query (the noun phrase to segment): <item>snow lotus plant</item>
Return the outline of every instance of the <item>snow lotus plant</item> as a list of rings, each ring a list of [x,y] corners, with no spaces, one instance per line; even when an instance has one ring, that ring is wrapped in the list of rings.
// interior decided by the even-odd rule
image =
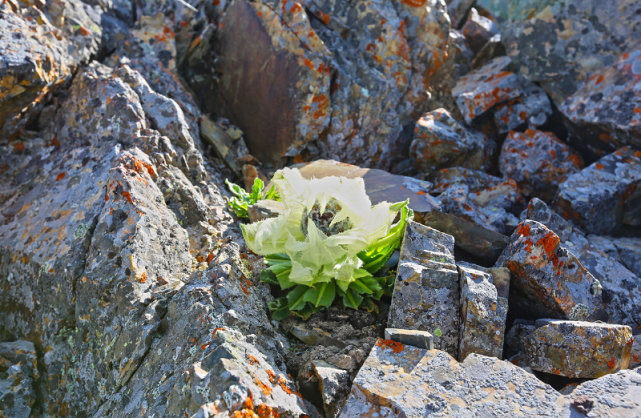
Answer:
[[[264,255],[267,266],[261,273],[261,281],[277,285],[287,294],[271,303],[272,317],[279,320],[293,313],[306,319],[311,314],[331,305],[337,295],[341,297],[343,305],[355,309],[361,307],[370,310],[377,308],[373,300],[378,300],[390,287],[390,278],[373,276],[383,266],[400,244],[406,221],[413,215],[407,201],[393,204],[385,202],[373,206],[365,191],[363,178],[349,179],[341,177],[328,177],[320,179],[305,180],[298,170],[286,168],[275,173],[273,182],[286,210],[280,216],[241,226],[248,247],[257,254]]]

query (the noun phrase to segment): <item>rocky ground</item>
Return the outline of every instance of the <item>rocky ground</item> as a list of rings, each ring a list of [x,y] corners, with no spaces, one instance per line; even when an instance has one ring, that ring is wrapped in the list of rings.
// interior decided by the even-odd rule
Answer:
[[[551,416],[641,416],[641,5],[636,0],[446,0],[0,0],[0,417],[162,417]],[[303,319],[271,320],[267,306],[276,292],[258,279],[264,261],[246,248],[237,220],[227,208],[225,178],[249,186],[257,176],[268,180],[276,169],[296,164],[305,176],[363,176],[371,202],[409,200],[415,215],[400,250],[387,267],[396,274],[393,296],[384,296],[373,313],[333,307]]]

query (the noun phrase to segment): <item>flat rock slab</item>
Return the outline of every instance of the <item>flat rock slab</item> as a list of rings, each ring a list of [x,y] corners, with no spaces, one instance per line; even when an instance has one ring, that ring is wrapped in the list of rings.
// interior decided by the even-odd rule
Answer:
[[[540,319],[535,322],[535,330],[522,336],[522,344],[524,357],[533,370],[575,378],[596,378],[628,368],[633,341],[631,327],[610,324],[560,320]]]
[[[623,417],[636,417],[641,416],[641,370],[625,370],[594,380],[585,382],[576,388],[568,397],[571,402],[571,412],[577,411],[590,417],[606,417],[610,418]]]
[[[461,322],[458,360],[462,361],[470,354],[475,353],[502,359],[508,303],[509,285],[510,277],[506,268],[488,269],[471,265],[459,265],[461,299],[460,304],[460,314]]]
[[[569,176],[566,181],[559,186],[556,202],[557,211],[567,219],[571,219],[581,225],[587,233],[601,235],[614,234],[624,225],[638,225],[641,221],[641,167],[641,152],[631,147],[624,147],[604,157],[578,173]]]
[[[379,340],[354,381],[350,397],[340,417],[395,417],[404,416],[409,418],[430,417],[462,417],[521,416],[568,417],[568,402],[562,395],[530,374],[508,362],[489,357],[472,354],[460,363],[443,351],[433,350],[428,351],[385,340]]]
[[[583,266],[572,252],[561,246],[559,236],[539,222],[527,220],[520,224],[510,239],[510,243],[496,263],[496,267],[506,267],[511,271],[513,294],[516,304],[523,314],[536,318],[545,317],[576,320],[594,320],[600,313],[599,309],[602,305],[601,284]]]
[[[417,223],[409,221],[403,241],[390,310],[389,327],[413,330],[427,331],[434,335],[434,346],[449,353],[454,356],[458,355],[459,321],[459,278],[453,255],[454,241],[453,237]]]
[[[433,341],[434,337],[431,333],[424,331],[399,329],[395,328],[385,328],[385,339],[427,350],[431,350],[434,349],[434,345]]]

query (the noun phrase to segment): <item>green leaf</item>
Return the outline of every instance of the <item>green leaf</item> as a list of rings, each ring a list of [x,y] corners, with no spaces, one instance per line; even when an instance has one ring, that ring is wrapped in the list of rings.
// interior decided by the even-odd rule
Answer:
[[[315,284],[313,288],[306,292],[304,296],[304,300],[313,304],[315,308],[324,307],[329,307],[332,303],[335,298],[336,290],[335,281],[331,280],[330,282],[323,283],[319,283]]]
[[[372,290],[359,279],[353,282],[351,282],[348,289],[360,294],[372,294],[373,292]]]
[[[290,315],[290,311],[288,306],[288,302],[286,297],[277,298],[276,301],[268,303],[268,306],[271,312],[272,319],[279,321],[285,319]]]
[[[264,193],[263,199],[268,200],[272,200],[279,201],[281,200],[279,195],[275,188],[274,184],[269,190]]]
[[[263,182],[260,178],[256,177],[254,181],[252,188],[252,192],[250,196],[250,200],[251,199],[253,203],[252,204],[259,200],[260,200],[264,186]]]
[[[438,328],[434,330],[434,335],[438,337],[441,337],[442,335],[442,331]]]
[[[359,305],[363,300],[363,296],[362,296],[353,290],[349,289],[345,292],[338,286],[336,289],[339,295],[342,296],[343,304],[345,306],[357,310]]]
[[[306,292],[311,288],[304,285],[297,285],[294,289],[290,291],[287,295],[288,306],[291,311],[299,310],[303,308],[305,304],[304,296]]]
[[[321,310],[323,308],[321,307],[315,308],[309,303],[307,303],[304,308],[297,311],[292,311],[291,314],[295,316],[299,317],[304,320],[307,320],[313,314]]]
[[[378,307],[377,305],[371,297],[365,297],[362,303],[361,304],[361,308],[366,310],[369,312],[378,312]]]
[[[261,270],[260,276],[260,280],[265,283],[277,285],[279,282],[275,273],[268,268]]]

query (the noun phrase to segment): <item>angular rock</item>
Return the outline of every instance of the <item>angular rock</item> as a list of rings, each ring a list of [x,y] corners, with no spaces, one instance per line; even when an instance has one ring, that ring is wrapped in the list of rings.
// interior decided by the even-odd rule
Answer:
[[[604,309],[607,315],[607,321],[616,324],[629,325],[633,330],[633,334],[641,334],[641,285],[641,279],[628,270],[620,263],[606,253],[603,248],[592,244],[583,236],[575,231],[563,245],[575,254],[581,263],[601,284],[603,293]]]
[[[540,319],[535,322],[535,330],[531,333],[524,336],[523,344],[524,356],[533,370],[575,378],[596,378],[628,368],[633,339],[630,327],[626,326],[596,323],[560,320]]]
[[[462,361],[470,354],[475,353],[491,357],[502,358],[507,313],[510,276],[506,268],[497,269],[490,271],[477,266],[459,265],[460,287],[461,296],[460,307],[460,313],[461,321],[458,360]]]
[[[546,203],[536,197],[531,199],[528,205],[526,217],[544,225],[558,235],[561,242],[566,242],[573,233],[573,229],[572,224],[550,209]]]
[[[323,402],[323,407],[326,417],[338,417],[347,398],[349,393],[350,384],[349,373],[341,369],[337,369],[328,363],[321,361],[312,361],[313,370],[319,381],[319,389],[321,393]]]
[[[0,342],[0,417],[29,418],[38,412],[34,407],[37,397],[35,383],[40,377],[37,365],[37,356],[34,344],[26,341]]]
[[[544,90],[533,83],[528,82],[524,86],[521,96],[506,103],[498,105],[494,113],[494,118],[499,133],[506,133],[522,126],[526,125],[533,129],[545,125],[549,120],[552,114],[552,108],[551,103]]]
[[[641,49],[622,54],[617,62],[599,71],[594,72],[578,90],[570,96],[559,106],[559,110],[565,115],[569,122],[571,129],[578,138],[577,143],[584,147],[591,148],[597,153],[609,152],[626,145],[631,145],[641,149],[641,93],[638,89],[638,79],[641,74]],[[641,23],[641,18],[637,18],[637,25]]]
[[[473,354],[460,363],[446,353],[438,350],[427,351],[386,340],[379,340],[354,381],[350,396],[341,417],[379,416],[384,417],[403,416],[414,418],[429,416],[491,416],[512,415],[568,417],[568,402],[563,396],[531,374],[508,362],[489,357]]]
[[[582,158],[552,133],[528,129],[525,133],[510,132],[502,146],[499,162],[499,166],[503,175],[513,179],[518,183],[521,190],[525,195],[536,195],[541,197],[545,200],[550,201],[554,198],[558,185],[564,182],[569,176],[582,170],[584,166]]]
[[[601,317],[600,307],[602,303],[601,284],[586,270],[573,253],[561,246],[559,237],[542,224],[531,220],[526,220],[520,224],[510,239],[510,243],[496,263],[496,267],[506,267],[510,270],[512,278],[512,296],[514,300],[511,306],[518,306],[519,313],[535,318],[545,317],[575,320],[593,320]]]
[[[506,55],[505,47],[501,41],[501,34],[496,34],[490,38],[474,57],[470,65],[470,69],[474,70],[483,66],[493,59],[502,56]]]
[[[641,158],[641,152],[630,147],[626,147],[604,157],[580,172],[572,175],[563,183],[559,187],[555,202],[557,210],[565,218],[577,222],[588,233],[600,235],[605,235],[614,233],[624,226],[641,227]]]
[[[623,370],[617,373],[608,375],[601,378],[585,382],[578,386],[568,397],[571,403],[570,413],[578,412],[587,416],[604,417],[614,417],[637,416],[641,414],[641,403],[639,395],[641,391],[641,374],[639,370]]]
[[[494,143],[482,133],[469,130],[456,121],[446,109],[439,109],[423,115],[415,125],[414,138],[410,146],[410,157],[414,166],[418,170],[429,173],[441,168],[460,166],[473,169],[484,170],[488,167],[489,161],[495,147]]]
[[[426,331],[434,335],[434,346],[455,356],[458,351],[458,340],[459,320],[458,316],[459,294],[458,272],[454,263],[454,238],[431,228],[410,221],[407,225],[401,248],[401,252],[390,310],[388,327]]]
[[[491,176],[483,172],[457,167],[455,168],[438,170],[427,177],[433,184],[433,194],[441,193],[438,198],[441,202],[441,210],[475,223],[489,230],[498,232],[502,234],[511,234],[519,221],[511,212],[522,199],[519,189],[514,181]],[[458,245],[465,240],[469,240],[471,238],[455,236]]]
[[[618,251],[618,255],[617,259],[631,271],[638,276],[641,277],[641,238],[612,238],[611,241]]]
[[[428,332],[424,331],[398,329],[394,328],[385,328],[385,339],[394,341],[405,345],[409,345],[426,350],[430,350],[434,349],[434,336]]]
[[[587,80],[595,70],[611,65],[621,55],[632,50],[641,43],[638,34],[638,26],[641,21],[641,14],[637,13],[638,5],[634,0],[626,0],[622,2],[602,2],[598,0],[574,0],[562,1],[553,0],[544,2],[510,2],[508,9],[509,24],[503,25],[501,33],[509,55],[514,62],[519,72],[531,80],[539,82],[559,106],[567,97],[577,90],[583,80]]]
[[[237,177],[242,174],[242,168],[238,159],[243,156],[239,152],[243,147],[244,141],[240,144],[236,144],[232,138],[219,126],[205,115],[201,116],[201,135],[207,142],[213,146],[219,156],[234,173]]]
[[[470,124],[478,117],[482,115],[498,104],[517,98],[522,94],[523,88],[522,78],[510,70],[511,66],[510,58],[506,56],[495,58],[482,67],[471,72],[460,79],[452,91],[453,96],[466,122]]]
[[[445,0],[448,5],[448,12],[452,22],[452,26],[455,28],[459,28],[463,23],[468,12],[475,2],[472,0]]]
[[[499,34],[499,29],[492,20],[480,15],[475,8],[471,8],[468,14],[467,20],[462,29],[462,31],[470,46],[470,47],[475,54],[479,52],[492,37]]]

